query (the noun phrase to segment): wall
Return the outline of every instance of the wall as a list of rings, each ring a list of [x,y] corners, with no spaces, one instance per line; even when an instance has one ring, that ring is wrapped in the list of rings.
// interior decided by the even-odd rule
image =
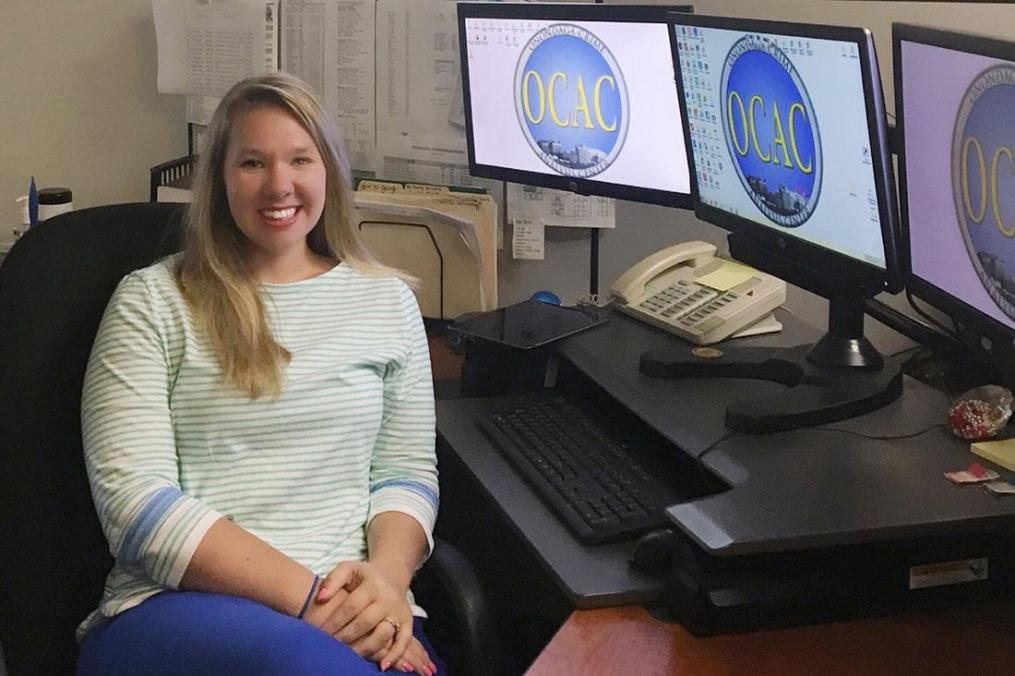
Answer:
[[[148,167],[186,153],[185,110],[183,96],[156,94],[156,50],[150,0],[19,0],[5,3],[3,38],[0,46],[0,132],[0,143],[5,161],[0,169],[0,242],[9,238],[9,228],[20,216],[13,199],[25,192],[30,174],[35,174],[41,185],[62,185],[74,189],[76,207],[147,199]],[[1015,39],[1015,5],[974,3],[868,2],[857,0],[697,0],[696,12],[870,26],[876,35],[887,98],[892,108],[890,25],[895,19],[969,30]],[[651,251],[677,241],[696,238],[724,245],[726,232],[697,220],[690,212],[622,202],[617,205],[618,230],[604,232],[601,241],[600,288],[602,292],[628,266]],[[588,240],[585,232],[548,228],[546,261],[513,261],[508,248],[500,257],[501,298],[504,304],[527,298],[534,290],[551,289],[571,302],[588,289]],[[815,324],[824,324],[825,302],[809,293],[793,289],[787,307]],[[872,335],[882,349],[892,350],[907,344],[894,333],[871,326]]]
[[[11,0],[4,3],[0,49],[0,147],[4,161],[0,167],[0,242],[11,239],[10,226],[21,221],[15,198],[26,193],[30,175],[35,175],[38,185],[71,187],[76,207],[148,199],[148,170],[151,166],[187,153],[184,97],[156,94],[156,47],[150,0]]]
[[[894,111],[894,90],[892,77],[891,22],[902,21],[958,30],[966,30],[1015,40],[1015,4],[956,2],[869,2],[861,0],[693,0],[696,13],[865,26],[874,32],[889,113]],[[667,244],[689,239],[704,239],[725,248],[726,231],[697,220],[691,212],[626,202],[617,202],[617,230],[604,232],[601,238],[600,292],[605,293],[609,286],[625,269],[648,253]],[[513,261],[508,250],[500,253],[501,302],[505,304],[522,300],[536,290],[550,288],[569,301],[586,292],[588,275],[588,237],[580,233],[547,228],[546,261]],[[823,299],[796,288],[791,288],[786,308],[818,327],[826,323],[827,304]],[[867,333],[881,350],[892,353],[912,343],[868,317]],[[904,297],[886,297],[881,298],[899,310],[906,310]],[[509,228],[505,240],[510,243]]]

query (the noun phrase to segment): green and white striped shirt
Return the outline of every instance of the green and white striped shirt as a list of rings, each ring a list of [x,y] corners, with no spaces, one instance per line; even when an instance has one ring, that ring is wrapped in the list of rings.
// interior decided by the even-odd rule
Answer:
[[[223,515],[318,574],[326,574],[340,561],[366,558],[366,523],[381,511],[399,511],[418,519],[431,543],[438,502],[433,397],[428,348],[418,308],[409,287],[394,277],[367,277],[344,263],[314,278],[289,284],[262,284],[262,295],[273,334],[292,354],[281,396],[254,399],[222,383],[220,368],[202,329],[196,324],[173,278],[174,257],[126,276],[110,300],[93,347],[84,384],[82,418],[86,463],[96,508],[115,560],[100,607],[78,628],[81,636],[102,616],[114,616],[162,590],[177,588],[199,542],[213,523]]]

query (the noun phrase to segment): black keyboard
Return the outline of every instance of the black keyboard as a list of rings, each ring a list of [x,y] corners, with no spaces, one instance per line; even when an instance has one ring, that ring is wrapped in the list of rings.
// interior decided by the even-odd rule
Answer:
[[[580,408],[560,397],[538,400],[491,413],[480,422],[480,427],[525,479],[550,506],[583,543],[598,543],[628,539],[647,530],[668,524],[663,511],[672,500],[668,491],[635,462],[626,448],[612,439],[604,428]]]

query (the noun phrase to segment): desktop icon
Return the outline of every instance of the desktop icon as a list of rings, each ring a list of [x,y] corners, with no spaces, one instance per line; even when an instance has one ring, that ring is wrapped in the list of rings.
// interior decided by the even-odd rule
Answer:
[[[980,281],[990,298],[1008,318],[1015,320],[1015,217],[1015,142],[1012,136],[1011,112],[1015,107],[1015,65],[999,64],[980,72],[967,88],[958,108],[952,140],[952,185],[958,221],[966,248]]]
[[[735,42],[725,58],[721,81],[723,131],[729,153],[741,182],[753,202],[772,222],[785,227],[797,227],[805,223],[816,209],[820,193],[822,173],[822,158],[817,119],[806,88],[791,59],[775,42],[763,36],[749,35]]]
[[[516,113],[523,133],[535,154],[553,170],[565,176],[585,178],[601,174],[621,152],[627,134],[629,105],[624,76],[609,49],[595,34],[575,24],[557,23],[544,28],[531,37],[521,54],[515,71],[514,92]]]

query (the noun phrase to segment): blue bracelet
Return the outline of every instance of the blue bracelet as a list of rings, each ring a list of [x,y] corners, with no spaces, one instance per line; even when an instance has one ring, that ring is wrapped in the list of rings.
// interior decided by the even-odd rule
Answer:
[[[299,612],[296,616],[297,619],[303,619],[305,614],[308,609],[318,587],[321,577],[315,574],[311,587],[305,600]]]

